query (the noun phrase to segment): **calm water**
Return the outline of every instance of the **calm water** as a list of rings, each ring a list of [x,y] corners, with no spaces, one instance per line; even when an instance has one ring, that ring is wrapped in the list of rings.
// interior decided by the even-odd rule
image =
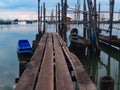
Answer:
[[[35,36],[35,35],[37,32],[37,25],[33,24],[31,25],[12,25],[8,26],[4,25],[0,26],[0,90],[13,90],[14,80],[15,82],[15,77],[18,76],[18,60],[16,52],[17,43],[19,39],[28,39],[32,44],[32,40],[34,40]]]
[[[101,51],[100,49],[100,55],[95,54],[91,53],[86,53],[84,56],[83,53],[79,53],[81,52],[79,49],[73,48],[72,52],[76,54],[79,58],[85,68],[90,76],[91,76],[94,83],[96,84],[97,88],[99,88],[99,81],[101,77],[106,76],[111,76],[114,80],[115,84],[114,88],[115,86],[115,90],[120,90],[120,51],[112,48],[110,48],[105,45],[101,44],[100,47]],[[117,35],[120,39],[120,30],[113,30],[112,36],[113,35]],[[79,34],[82,35],[83,33],[83,29],[82,31],[83,26],[81,25],[78,26]],[[101,29],[102,28],[108,29],[109,25],[107,24],[105,25],[101,25]],[[114,27],[118,27],[119,29],[119,24],[115,24],[115,25],[112,26]],[[102,34],[107,35],[108,35],[110,34],[106,32],[102,32]],[[74,25],[73,27],[75,27]],[[70,31],[69,32],[70,34]]]
[[[13,90],[14,81],[16,77],[16,76],[18,76],[19,69],[18,71],[19,64],[17,55],[16,51],[17,43],[19,39],[28,39],[31,44],[33,39],[34,41],[37,30],[37,26],[36,24],[24,25],[20,24],[22,25],[12,25],[8,26],[4,25],[0,26],[0,90]],[[115,81],[115,90],[120,90],[120,83],[119,85],[120,79],[120,74],[119,76],[120,70],[120,51],[114,50],[115,49],[110,49],[104,46],[101,46],[100,56],[94,55],[96,54],[86,55],[81,55],[81,53],[79,53],[79,50],[75,52],[74,50],[74,52],[80,59],[87,71],[90,76],[92,76],[92,78],[94,82],[97,86],[98,88],[99,82],[100,77],[108,75],[112,76]],[[84,27],[81,25],[70,25],[72,26],[68,26],[70,30],[67,33],[68,36],[69,36],[70,31],[73,27],[77,27],[79,31],[79,33],[81,36],[83,32],[81,28]],[[54,25],[48,26],[50,25],[46,25],[47,32],[51,32],[49,31],[56,32],[55,27]],[[119,36],[120,36],[120,32],[117,31],[113,33],[117,34]],[[70,46],[70,41],[68,40],[67,41],[68,46]],[[109,25],[104,25],[105,28],[109,27],[107,26]],[[105,34],[107,33],[102,32]],[[68,38],[67,36],[67,39],[70,39]]]

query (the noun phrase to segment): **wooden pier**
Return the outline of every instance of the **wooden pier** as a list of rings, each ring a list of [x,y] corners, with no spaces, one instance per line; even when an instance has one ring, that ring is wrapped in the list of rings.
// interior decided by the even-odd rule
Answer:
[[[77,57],[69,51],[67,47],[65,42],[62,39],[57,33],[45,33],[37,45],[37,47],[31,59],[27,65],[26,64],[26,68],[24,71],[17,84],[15,88],[15,90],[76,90],[76,88],[78,88],[77,90],[97,90],[95,86],[89,77],[89,76]]]

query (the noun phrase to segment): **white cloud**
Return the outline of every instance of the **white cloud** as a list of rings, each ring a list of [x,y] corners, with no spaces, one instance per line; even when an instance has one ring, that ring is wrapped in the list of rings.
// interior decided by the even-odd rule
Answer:
[[[8,12],[6,9],[4,12],[3,10],[0,14],[0,18],[7,19],[17,19],[15,18],[22,19],[32,19],[30,20],[35,19],[37,19],[37,12],[33,12],[29,11],[25,10],[27,11],[18,11],[16,10],[12,11],[8,10]]]

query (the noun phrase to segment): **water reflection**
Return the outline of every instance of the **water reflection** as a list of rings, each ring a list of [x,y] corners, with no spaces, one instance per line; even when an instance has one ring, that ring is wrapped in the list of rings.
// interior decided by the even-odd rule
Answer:
[[[88,73],[95,84],[96,84],[97,88],[99,88],[99,79],[104,76],[110,76],[114,79],[115,83],[115,90],[120,90],[120,74],[119,76],[120,70],[120,51],[117,50],[113,48],[107,47],[105,45],[101,44],[100,47],[101,48],[100,55],[95,54],[87,52],[85,55],[81,50],[80,50],[70,46],[71,47],[69,47],[72,52],[77,55],[80,60]]]
[[[37,24],[32,24],[30,25],[8,25],[10,26],[4,25],[0,25],[0,90],[13,90],[13,85],[15,84],[15,80],[16,76],[20,75],[18,74],[19,70],[18,71],[19,67],[18,69],[19,65],[19,62],[17,56],[16,49],[17,51],[17,43],[19,39],[26,39],[30,41],[31,44],[33,39],[34,40],[35,39],[35,35],[37,32]]]

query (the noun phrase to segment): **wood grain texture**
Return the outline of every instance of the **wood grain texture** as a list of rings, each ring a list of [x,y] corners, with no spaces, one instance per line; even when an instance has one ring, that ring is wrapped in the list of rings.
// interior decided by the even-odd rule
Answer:
[[[52,35],[50,34],[49,33],[48,37],[45,50],[43,61],[42,63],[40,72],[37,84],[36,89],[37,90],[54,90],[54,80],[53,65],[53,52],[52,39]]]
[[[83,67],[78,58],[67,49],[69,48],[63,47],[64,51],[67,56],[67,57],[71,64],[73,68],[73,72],[74,71],[78,86],[80,90],[97,90],[95,86],[91,80],[85,69]]]
[[[58,40],[57,34],[56,36],[55,34],[53,35],[54,41],[54,45],[55,53],[56,67],[56,90],[74,90],[73,85],[73,83],[68,69],[65,59],[61,46]]]
[[[26,68],[22,75],[15,88],[15,90],[33,90],[34,89],[34,85],[35,85],[38,72],[39,69],[41,64],[42,57],[44,53],[45,44],[46,40],[46,33],[41,40],[40,43],[37,48],[35,52],[34,53],[34,54],[31,59]]]

